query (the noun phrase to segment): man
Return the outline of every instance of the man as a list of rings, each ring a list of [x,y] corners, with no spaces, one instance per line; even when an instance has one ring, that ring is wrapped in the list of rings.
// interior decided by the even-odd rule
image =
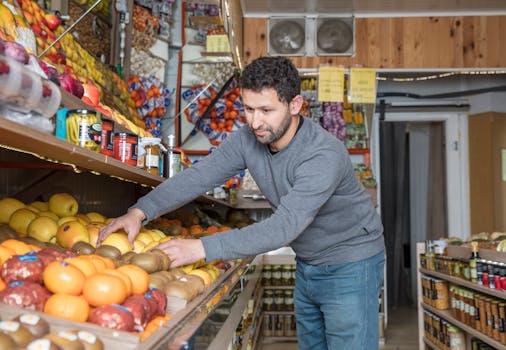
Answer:
[[[350,159],[344,145],[318,125],[298,115],[304,99],[300,96],[300,78],[294,65],[286,58],[263,57],[256,60],[246,67],[240,78],[243,102],[248,125],[231,135],[210,155],[201,162],[167,180],[137,202],[125,215],[114,220],[100,231],[100,239],[123,227],[132,242],[142,225],[166,212],[174,210],[247,168],[272,206],[274,212],[269,218],[241,229],[236,229],[195,240],[170,240],[157,246],[171,258],[173,266],[185,265],[203,258],[207,261],[249,257],[288,245],[295,251],[297,263],[295,297],[298,343],[300,349],[373,349],[378,347],[378,298],[382,280],[384,260],[384,244],[380,219],[373,207],[369,197],[356,179]]]

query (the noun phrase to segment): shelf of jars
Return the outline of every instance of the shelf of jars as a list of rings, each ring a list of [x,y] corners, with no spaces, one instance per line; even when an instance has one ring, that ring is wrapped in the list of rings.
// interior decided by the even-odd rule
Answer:
[[[423,308],[429,311],[434,314],[439,316],[447,321],[452,324],[458,327],[464,331],[468,334],[473,336],[479,339],[493,347],[500,350],[505,350],[506,346],[471,327],[468,325],[454,318],[449,310],[441,310],[424,303],[420,303]]]
[[[155,186],[163,182],[163,178],[151,174],[146,171],[124,163],[114,158],[73,144],[49,134],[26,127],[22,127],[18,124],[0,117],[0,133],[2,136],[0,144],[16,151],[26,152],[46,160],[72,166],[77,170],[88,170],[97,173],[109,175],[123,180],[130,181],[149,186]]]
[[[503,287],[506,277],[505,254],[489,249],[479,248],[475,242],[472,255],[471,248],[450,246],[443,250],[445,255],[437,248],[437,254],[433,254],[432,245],[427,248],[425,243],[417,243],[418,293],[419,307],[418,311],[419,329],[419,345],[422,349],[424,343],[428,345],[425,325],[425,316],[428,311],[451,325],[459,328],[458,332],[463,332],[467,348],[474,342],[481,341],[497,349],[506,349],[506,336],[502,327],[506,303],[506,291]],[[471,265],[470,260],[471,255],[475,257]],[[436,346],[435,350],[445,348]]]

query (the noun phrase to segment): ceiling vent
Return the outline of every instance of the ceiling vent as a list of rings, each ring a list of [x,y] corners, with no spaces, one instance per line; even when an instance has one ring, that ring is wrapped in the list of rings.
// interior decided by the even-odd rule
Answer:
[[[268,37],[267,41],[268,49],[267,51],[270,56],[333,56],[337,55],[348,56],[352,56],[355,50],[354,29],[354,17],[270,17],[268,20]]]

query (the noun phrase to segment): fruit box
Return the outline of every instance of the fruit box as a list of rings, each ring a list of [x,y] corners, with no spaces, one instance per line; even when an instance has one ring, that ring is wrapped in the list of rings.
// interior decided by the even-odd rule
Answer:
[[[136,349],[141,350],[149,348],[160,341],[166,331],[162,326],[143,342],[140,342],[140,337],[136,334],[128,332],[112,330],[89,323],[84,323],[71,321],[51,316],[47,314],[16,307],[0,303],[0,313],[2,321],[7,321],[12,319],[21,314],[34,314],[38,315],[49,323],[51,333],[69,330],[82,330],[93,334],[99,338],[104,345],[104,350],[113,350],[120,349],[125,350]]]

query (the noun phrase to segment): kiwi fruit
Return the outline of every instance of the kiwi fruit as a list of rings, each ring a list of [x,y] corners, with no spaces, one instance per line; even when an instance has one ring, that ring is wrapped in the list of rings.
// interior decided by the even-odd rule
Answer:
[[[205,289],[205,285],[204,281],[201,277],[194,275],[187,275],[181,278],[178,280],[186,283],[194,288],[196,292],[195,296],[202,293]]]
[[[169,270],[169,269],[171,265],[171,261],[170,258],[161,250],[156,248],[149,251],[152,253],[159,254],[162,260],[162,266],[161,270]]]
[[[118,259],[121,255],[121,251],[116,247],[109,245],[101,245],[95,250],[95,254],[100,256],[109,258],[114,259]]]
[[[133,251],[129,251],[121,256],[121,260],[122,260],[124,264],[129,264],[131,259],[135,256],[137,255],[137,253]]]
[[[2,242],[8,239],[17,238],[18,238],[18,234],[11,228],[6,224],[1,224],[0,227],[0,242]]]
[[[50,333],[44,336],[44,338],[49,339],[61,348],[67,350],[86,350],[83,343],[79,339],[76,334],[69,331],[63,331],[56,333]]]
[[[182,233],[182,227],[178,225],[172,224],[167,227],[166,232],[167,235],[173,235],[171,236],[177,235],[181,235]]]
[[[162,259],[159,254],[151,253],[141,253],[131,258],[130,263],[139,267],[146,271],[147,273],[151,273],[156,272],[161,270],[162,266]]]
[[[29,343],[34,340],[34,337],[26,327],[20,323],[15,321],[2,321],[0,324],[0,331],[9,334],[16,343],[18,347],[23,348]]]
[[[16,239],[28,244],[34,245],[41,248],[45,248],[45,246],[44,242],[42,242],[32,237],[27,236],[25,237],[21,237]]]
[[[165,288],[165,292],[168,297],[174,297],[178,298],[183,299],[189,302],[197,295],[197,290],[190,284],[192,283],[185,282],[178,280],[174,280],[169,283]]]
[[[41,338],[42,339],[37,339],[31,342],[26,346],[26,350],[37,350],[41,349],[54,350],[62,350],[62,348],[55,343],[49,339]]]
[[[26,327],[35,338],[40,338],[49,333],[50,329],[49,323],[38,315],[34,314],[27,313],[25,314],[20,314],[12,320],[18,322]]]
[[[95,249],[90,243],[82,241],[79,241],[72,245],[71,250],[75,253],[79,255],[86,255],[93,254],[95,253]]]
[[[1,331],[0,332],[0,350],[13,350],[18,349],[17,343],[15,341],[10,335]]]
[[[74,335],[78,338],[79,342],[83,344],[85,349],[86,350],[103,350],[104,348],[103,342],[96,336],[92,333],[86,331],[74,330],[70,330],[65,332],[66,333]]]
[[[172,275],[176,277],[177,280],[179,278],[188,275],[182,269],[178,268],[172,268],[167,271],[170,275]]]
[[[165,277],[162,275],[158,274],[150,274],[149,277],[150,282],[149,285],[150,288],[155,288],[165,293],[165,289],[167,285],[170,281]]]

